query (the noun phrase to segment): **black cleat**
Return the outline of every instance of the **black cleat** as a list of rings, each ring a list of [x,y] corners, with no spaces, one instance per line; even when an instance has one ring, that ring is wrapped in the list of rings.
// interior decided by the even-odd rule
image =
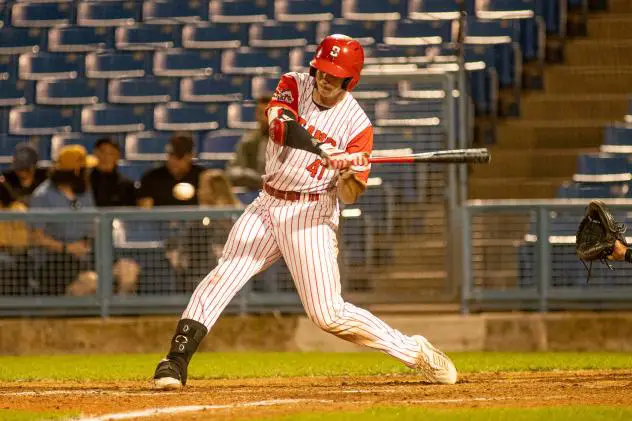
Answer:
[[[187,368],[184,362],[177,359],[169,359],[165,358],[159,362],[154,375],[154,388],[161,390],[181,389],[186,383],[187,377]]]

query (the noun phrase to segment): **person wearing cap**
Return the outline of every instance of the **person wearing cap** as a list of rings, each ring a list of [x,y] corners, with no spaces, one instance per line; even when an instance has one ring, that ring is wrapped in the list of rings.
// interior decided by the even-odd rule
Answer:
[[[237,145],[235,157],[228,165],[226,170],[226,174],[233,186],[244,187],[251,190],[260,190],[263,186],[262,175],[265,171],[265,156],[267,144],[269,125],[265,110],[273,96],[265,95],[257,99],[256,113],[256,117],[258,125],[257,129],[245,134]]]
[[[38,155],[34,146],[28,143],[21,143],[16,146],[13,157],[12,170],[4,173],[0,177],[0,203],[3,208],[13,208],[17,205],[28,206],[30,197],[35,189],[47,179],[47,169],[37,167]]]
[[[123,176],[118,170],[117,164],[120,158],[120,146],[112,138],[102,138],[97,140],[94,146],[93,153],[98,160],[97,166],[91,170],[89,181],[97,208],[98,207],[136,206],[136,190],[132,181]]]
[[[166,148],[167,160],[165,164],[150,170],[143,175],[140,182],[137,205],[146,208],[157,206],[200,205],[196,193],[199,186],[199,177],[205,169],[193,163],[194,149],[194,143],[191,135],[184,133],[172,135]]]

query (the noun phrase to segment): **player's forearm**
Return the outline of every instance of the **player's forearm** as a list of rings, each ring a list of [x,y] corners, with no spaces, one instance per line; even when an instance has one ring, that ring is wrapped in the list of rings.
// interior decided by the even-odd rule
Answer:
[[[355,203],[358,199],[364,192],[366,189],[366,185],[363,181],[359,180],[355,174],[353,174],[346,177],[340,177],[339,182],[337,188],[337,193],[342,202],[347,205]]]

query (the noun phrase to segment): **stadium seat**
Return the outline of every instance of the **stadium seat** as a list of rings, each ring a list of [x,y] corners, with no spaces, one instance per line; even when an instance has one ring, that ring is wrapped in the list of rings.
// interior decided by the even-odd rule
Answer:
[[[154,166],[156,162],[150,161],[135,161],[133,162],[127,161],[120,164],[118,168],[121,174],[130,180],[138,182],[141,179],[142,175]]]
[[[143,22],[151,24],[165,24],[194,23],[203,21],[208,19],[208,9],[205,2],[194,0],[150,0],[144,2],[142,12]]]
[[[413,20],[454,20],[459,19],[462,5],[462,1],[456,0],[409,0],[407,18]],[[467,12],[472,13],[473,9]]]
[[[341,16],[341,4],[339,0],[314,0],[310,1],[298,0],[277,0],[275,10],[276,20],[280,22],[319,22],[330,21],[336,17]]]
[[[83,56],[69,55],[58,53],[24,53],[19,56],[19,74],[21,79],[32,80],[59,79],[74,79],[80,76],[83,71]]]
[[[377,44],[382,42],[383,38],[384,25],[383,22],[369,21],[354,21],[342,19],[335,19],[331,22],[324,22],[319,24],[317,32],[317,43],[330,34],[338,33],[347,35],[352,37],[364,46]]]
[[[259,98],[265,95],[272,95],[276,89],[279,82],[280,78],[276,76],[267,77],[263,76],[255,76],[252,80],[251,90],[252,94],[252,98]]]
[[[248,97],[248,85],[249,79],[239,76],[226,76],[218,73],[218,75],[202,78],[192,78],[182,79],[180,83],[180,100],[184,102],[227,102],[240,101]]]
[[[108,85],[108,99],[110,103],[129,104],[156,103],[170,102],[177,99],[177,82],[171,78],[160,78],[149,77],[145,78],[141,78],[119,79],[111,80]]]
[[[606,182],[584,183],[573,182],[562,185],[557,192],[556,197],[561,198],[573,199],[574,198],[629,198],[632,193],[631,182],[616,182],[612,183]]]
[[[71,26],[67,27],[61,27],[51,28],[48,33],[48,50],[52,52],[90,52],[114,48],[113,47],[114,32],[112,28],[104,28],[86,27]]]
[[[20,27],[49,27],[69,24],[71,20],[72,4],[61,1],[59,2],[19,2],[12,5],[11,12],[11,21],[13,26]]]
[[[342,15],[344,19],[363,21],[396,21],[401,19],[402,15],[406,12],[405,7],[405,1],[401,0],[385,1],[375,1],[347,0],[343,0],[342,9]]]
[[[181,49],[167,49],[169,50],[158,51],[154,54],[153,65],[153,71],[155,75],[160,76],[179,77],[202,76],[209,76],[219,69],[220,56],[218,52],[213,50],[205,51],[200,51]]]
[[[109,133],[143,131],[152,128],[152,120],[151,107],[137,105],[133,106],[98,104],[84,107],[81,112],[81,119],[82,131],[90,133]]]
[[[38,82],[36,90],[36,103],[47,105],[88,105],[97,103],[105,100],[105,86],[104,82],[85,79],[66,80],[47,80]]]
[[[375,109],[377,126],[391,126],[400,127],[423,126],[439,126],[441,122],[440,118],[442,107],[440,100],[410,101],[399,100],[393,101],[384,100],[378,102]]]
[[[273,14],[270,13],[273,6],[273,0],[266,0],[255,2],[251,0],[211,0],[209,6],[209,18],[212,22],[227,23],[261,23],[273,18]]]
[[[536,0],[536,15],[541,16],[544,20],[547,34],[554,35],[564,36],[566,33],[567,10],[563,9],[562,5],[563,3],[558,1]]]
[[[340,220],[340,230],[342,234],[341,247],[341,257],[346,266],[365,267],[374,264],[373,251],[374,253],[373,240],[374,228],[375,224],[370,216],[362,214],[362,212],[358,207],[344,209]]]
[[[205,160],[231,160],[235,155],[235,151],[238,143],[244,134],[244,130],[224,129],[208,132],[201,142],[200,147],[199,158]]]
[[[36,136],[14,135],[4,133],[0,133],[0,164],[8,164],[12,163],[16,145],[27,142],[32,144],[38,151],[40,160],[50,160],[50,139],[46,136]],[[43,151],[47,149],[47,152]]]
[[[289,66],[288,53],[285,49],[255,49],[243,47],[235,50],[228,50],[223,52],[221,65],[223,73],[232,74],[254,74],[259,75],[267,73],[279,74],[288,69]]]
[[[426,64],[430,59],[427,55],[428,45],[422,45],[398,46],[381,44],[374,47],[365,48],[365,66],[378,65],[419,64]]]
[[[17,77],[17,57],[19,56],[9,55],[4,55],[0,54],[0,80],[5,80]]]
[[[154,122],[156,130],[168,131],[214,130],[224,125],[226,120],[224,108],[216,105],[209,105],[205,106],[196,104],[186,104],[175,102],[157,106],[154,111]]]
[[[297,47],[302,47],[306,45],[315,43],[315,25],[311,23],[299,22],[301,23],[287,22],[279,22],[272,21],[262,24],[257,24],[251,25],[249,33],[250,47],[276,48]]]
[[[409,149],[409,152],[413,152],[418,153],[433,150],[441,149],[445,147],[445,130],[440,126],[423,126],[421,127],[378,127],[374,128],[374,151],[387,150],[404,150]]]
[[[167,157],[165,149],[169,142],[172,133],[164,132],[141,132],[137,133],[130,133],[126,136],[125,145],[125,152],[126,160],[133,161],[159,161],[166,160]]]
[[[239,103],[233,103],[228,106],[228,113],[227,117],[228,127],[234,129],[241,129],[256,130],[258,126],[255,113],[256,109],[256,103],[252,101],[246,101]]]
[[[469,17],[467,20],[467,34],[464,41],[469,44],[508,44],[514,42],[519,42],[520,38],[520,31],[518,23],[512,20],[485,20]]]
[[[142,3],[131,0],[125,1],[114,1],[104,0],[96,1],[92,0],[79,2],[77,6],[77,22],[79,26],[106,27],[114,27],[129,26],[133,25],[140,20],[140,12],[139,5]]]
[[[371,177],[368,181],[366,191],[353,206],[360,208],[365,215],[370,215],[376,223],[376,228],[378,232],[390,234],[393,232],[394,205],[395,207],[394,190],[390,185],[384,183],[380,177]]]
[[[485,7],[481,7],[476,10],[476,14],[479,19],[523,19],[535,17],[535,3],[530,0],[487,0]]]
[[[418,21],[403,20],[399,21],[387,22],[384,29],[384,43],[391,45],[436,45],[451,42],[452,34],[452,21]]]
[[[39,107],[30,105],[12,108],[9,114],[9,133],[17,135],[49,135],[61,132],[68,132],[72,131],[76,124],[75,114],[73,110],[47,107]]]
[[[354,90],[353,93],[354,98],[358,100],[370,100],[387,99],[393,96],[397,90],[398,85],[397,82],[367,82],[361,81]]]
[[[90,134],[77,132],[75,133],[70,133],[56,134],[51,137],[51,145],[50,156],[52,160],[56,159],[61,148],[66,145],[77,144],[84,146],[89,153],[94,152],[94,146],[96,142],[105,136],[98,134]],[[111,138],[120,145],[122,144],[121,140],[119,136],[107,136]]]
[[[237,48],[248,45],[248,25],[241,24],[217,23],[206,22],[196,25],[187,25],[183,28],[182,35],[182,41],[183,47],[192,49]]]
[[[42,44],[43,44],[45,31],[38,29],[32,29],[20,28],[6,27],[0,29],[0,54],[15,54],[31,52],[35,53],[39,52]]]
[[[260,192],[258,191],[240,191],[235,193],[239,201],[244,205],[248,205],[252,203],[258,196],[259,198]]]
[[[8,80],[0,80],[0,107],[12,106],[25,105],[33,101],[33,82],[10,79]]]
[[[601,152],[612,153],[632,154],[632,124],[623,124],[619,123],[604,128],[604,141],[600,148]]]
[[[632,180],[631,170],[631,166],[627,156],[620,154],[616,155],[600,153],[592,153],[588,154],[583,154],[578,157],[576,174],[573,176],[573,180],[579,182],[620,182]]]
[[[150,51],[177,46],[177,40],[180,32],[175,25],[138,25],[136,26],[122,27],[116,28],[115,38],[116,48],[122,50],[145,51]]]
[[[86,57],[86,73],[88,78],[108,79],[113,78],[119,78],[142,77],[150,73],[149,68],[147,54],[140,52],[125,52],[108,51],[102,52],[89,53]]]

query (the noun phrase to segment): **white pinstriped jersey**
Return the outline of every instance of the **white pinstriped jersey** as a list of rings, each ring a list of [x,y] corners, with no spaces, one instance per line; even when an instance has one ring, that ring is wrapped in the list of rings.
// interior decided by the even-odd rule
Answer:
[[[282,76],[270,103],[269,107],[282,107],[293,112],[301,125],[309,131],[312,136],[349,152],[363,152],[371,153],[373,142],[373,129],[367,115],[351,94],[347,92],[344,98],[332,108],[324,109],[314,103],[312,96],[315,85],[315,79],[307,73],[298,73],[292,72]],[[331,191],[336,185],[339,171],[326,169],[317,155],[306,151],[281,146],[272,142],[268,142],[266,153],[266,162],[264,182],[278,190],[308,193],[320,193]],[[368,171],[358,176],[365,181],[368,177]]]

